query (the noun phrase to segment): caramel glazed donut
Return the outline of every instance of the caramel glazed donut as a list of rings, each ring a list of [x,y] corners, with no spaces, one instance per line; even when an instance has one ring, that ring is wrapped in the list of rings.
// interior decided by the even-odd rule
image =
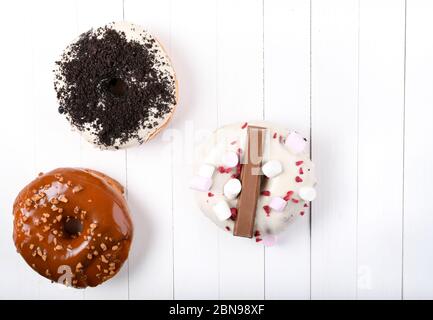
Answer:
[[[255,216],[252,224],[250,237],[266,245],[273,245],[276,240],[276,234],[284,230],[288,223],[298,216],[303,216],[309,204],[316,196],[315,185],[314,164],[310,161],[307,151],[307,140],[299,134],[263,121],[234,124],[219,128],[207,141],[198,147],[196,156],[198,160],[195,166],[195,175],[192,179],[190,187],[195,191],[195,198],[204,214],[220,227],[233,235],[236,224],[239,206],[239,199],[247,187],[243,184],[241,172],[245,162],[245,152],[248,127],[253,126],[264,128],[265,132],[263,158],[261,164],[261,182],[255,192],[257,196],[248,200],[256,202]]]
[[[114,22],[104,26],[87,31],[65,49],[54,69],[54,84],[59,105],[59,113],[65,115],[74,130],[79,131],[84,138],[101,149],[114,149],[125,148],[141,144],[149,140],[159,133],[170,121],[177,105],[178,93],[176,76],[169,57],[158,40],[140,26],[125,22]]]
[[[13,238],[18,252],[33,269],[41,275],[53,281],[78,288],[93,287],[98,285],[116,275],[127,258],[133,234],[133,227],[126,202],[123,195],[124,189],[118,182],[99,172],[87,169],[60,168],[45,174],[41,174],[21,191],[17,197],[13,206],[14,220]]]

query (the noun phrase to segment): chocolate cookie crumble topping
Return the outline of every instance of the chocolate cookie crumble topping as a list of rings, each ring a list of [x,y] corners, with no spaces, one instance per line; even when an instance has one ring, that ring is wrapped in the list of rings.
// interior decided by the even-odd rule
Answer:
[[[79,39],[67,48],[60,60],[56,62],[55,79],[54,85],[59,103],[59,113],[64,114],[71,124],[81,131],[90,133],[95,136],[95,143],[102,147],[117,147],[135,138],[140,143],[144,143],[143,139],[139,134],[140,130],[150,130],[158,127],[172,110],[176,102],[176,91],[174,75],[170,72],[168,59],[162,59],[157,41],[145,33],[141,34],[142,40],[129,39],[123,31],[116,30],[110,25],[83,33]]]

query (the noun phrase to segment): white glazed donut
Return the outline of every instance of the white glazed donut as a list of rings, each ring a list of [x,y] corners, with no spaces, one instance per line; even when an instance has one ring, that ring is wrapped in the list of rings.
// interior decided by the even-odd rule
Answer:
[[[256,241],[271,245],[277,233],[281,232],[291,220],[298,216],[302,216],[309,205],[309,201],[313,200],[316,194],[314,187],[316,183],[313,164],[309,158],[307,140],[296,132],[285,129],[263,121],[232,124],[217,129],[206,142],[199,146],[193,181],[202,180],[202,184],[194,183],[190,186],[194,190],[196,200],[204,214],[220,227],[228,232],[233,233],[236,218],[238,201],[239,197],[233,197],[233,190],[228,197],[226,184],[234,178],[239,178],[242,167],[239,163],[234,169],[223,165],[229,154],[235,153],[240,154],[240,162],[243,163],[243,152],[245,148],[247,137],[247,126],[252,125],[266,128],[262,165],[265,175],[261,183],[261,188],[257,203],[254,230],[254,237]],[[222,202],[226,202],[231,210],[232,216],[225,220],[220,218],[226,216]],[[216,168],[212,174],[212,167]]]

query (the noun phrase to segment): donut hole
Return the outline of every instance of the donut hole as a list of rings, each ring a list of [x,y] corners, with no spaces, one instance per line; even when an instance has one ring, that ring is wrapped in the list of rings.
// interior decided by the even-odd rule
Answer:
[[[81,221],[80,220],[73,217],[67,217],[63,225],[63,228],[66,236],[71,238],[75,238],[76,237],[81,233],[83,229],[83,225]]]
[[[121,97],[125,95],[127,90],[127,85],[125,81],[120,78],[110,78],[108,82],[108,91],[112,94],[117,97]]]

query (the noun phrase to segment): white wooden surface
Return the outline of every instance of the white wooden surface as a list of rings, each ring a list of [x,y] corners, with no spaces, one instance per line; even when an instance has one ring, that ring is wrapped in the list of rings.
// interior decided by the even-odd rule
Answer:
[[[48,299],[338,299],[398,299],[433,298],[433,206],[430,200],[433,177],[433,1],[425,0],[79,0],[18,0],[0,3],[0,37],[3,41],[0,59],[1,112],[0,117],[1,152],[0,195],[0,298]],[[180,82],[180,105],[170,127],[152,142],[138,148],[115,152],[95,150],[70,129],[57,113],[51,70],[62,49],[80,33],[94,26],[121,19],[142,24],[160,39],[172,58]],[[316,163],[319,195],[308,214],[296,221],[280,238],[277,246],[265,248],[250,241],[235,239],[220,231],[199,212],[188,189],[194,145],[215,128],[224,124],[249,119],[265,119],[299,130],[311,138],[311,156]],[[34,273],[15,252],[12,240],[12,203],[17,192],[40,171],[45,171],[61,166],[87,166],[103,171],[125,184],[136,230],[135,239],[128,263],[117,277],[96,289],[76,290],[52,284]]]

